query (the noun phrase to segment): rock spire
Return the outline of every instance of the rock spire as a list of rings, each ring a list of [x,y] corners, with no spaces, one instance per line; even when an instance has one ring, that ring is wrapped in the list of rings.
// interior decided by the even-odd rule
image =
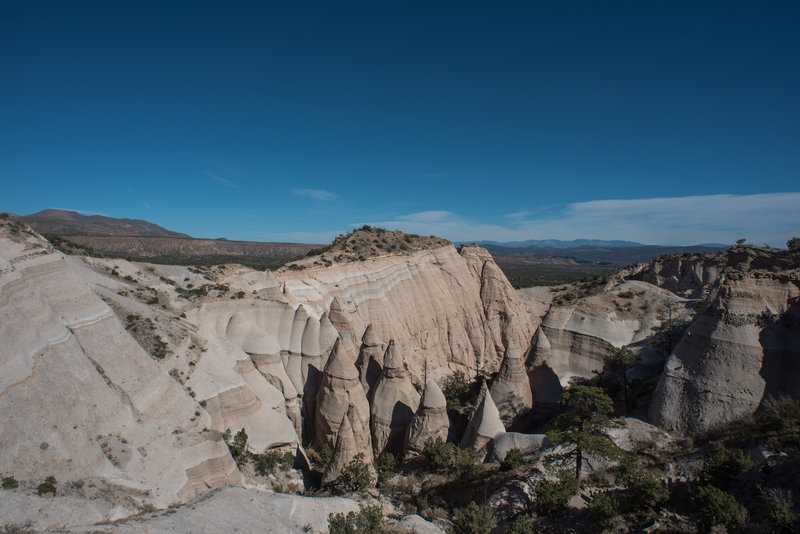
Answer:
[[[418,409],[409,425],[406,437],[405,450],[415,452],[422,451],[426,440],[440,438],[446,442],[449,431],[449,420],[446,409],[446,398],[435,380],[428,378]]]

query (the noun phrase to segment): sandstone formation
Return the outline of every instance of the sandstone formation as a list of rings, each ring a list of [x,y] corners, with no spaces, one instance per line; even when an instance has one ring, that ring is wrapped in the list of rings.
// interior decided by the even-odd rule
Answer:
[[[509,344],[499,371],[493,380],[489,390],[496,403],[502,419],[508,423],[518,416],[528,412],[533,406],[533,398],[531,390],[531,384],[524,364],[522,351],[514,345]]]
[[[383,366],[383,357],[386,347],[381,343],[376,334],[372,324],[369,324],[364,333],[357,363],[361,382],[365,392],[368,394],[379,379]]]
[[[22,480],[35,480],[51,474],[64,482],[91,477],[114,479],[123,484],[151,490],[151,502],[163,505],[189,498],[210,487],[241,483],[241,476],[223,443],[202,432],[210,417],[129,334],[106,303],[101,300],[80,277],[73,265],[33,233],[3,221],[0,230],[0,365],[0,449],[0,471]]]
[[[383,359],[383,369],[371,395],[371,431],[373,447],[375,458],[386,452],[396,453],[402,450],[405,433],[419,405],[420,397],[413,385],[408,372],[405,368],[403,358],[393,340],[390,340]]]
[[[425,442],[429,439],[441,438],[442,441],[446,441],[449,433],[449,419],[446,408],[446,399],[435,380],[428,378],[417,411],[408,427],[405,445],[405,451],[420,452],[424,449]]]
[[[361,385],[355,365],[354,355],[347,352],[344,341],[337,340],[323,372],[321,386],[316,398],[315,429],[315,447],[320,448],[327,444],[332,447],[336,445],[340,424],[352,405],[352,418],[348,424],[351,432],[356,425],[362,434],[353,439],[360,444],[372,444],[369,436],[370,420],[370,407]],[[372,461],[371,446],[366,450],[358,451],[365,453],[365,461]]]
[[[469,449],[475,451],[481,451],[492,442],[495,437],[505,433],[505,428],[501,420],[499,411],[487,387],[485,382],[483,382],[479,396],[478,403],[469,420],[466,430],[460,444],[461,448]]]
[[[340,475],[343,468],[360,452],[354,434],[351,422],[347,412],[340,422],[336,437],[336,441],[331,460],[324,473],[322,479],[322,484],[327,485],[336,480]]]
[[[668,359],[652,401],[650,414],[653,421],[664,428],[682,433],[694,433],[720,426],[752,413],[770,396],[788,395],[796,398],[800,397],[800,363],[800,276],[798,269],[800,258],[785,251],[770,251],[736,247],[728,253],[727,266],[711,291],[705,303]]]

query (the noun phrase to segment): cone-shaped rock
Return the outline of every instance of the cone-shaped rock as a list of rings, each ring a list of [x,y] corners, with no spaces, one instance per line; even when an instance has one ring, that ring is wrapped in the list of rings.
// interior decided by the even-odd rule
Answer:
[[[351,405],[354,407],[354,416],[366,437],[357,439],[358,442],[369,442],[369,433],[365,430],[369,428],[370,412],[369,404],[360,383],[357,370],[354,364],[354,356],[348,352],[340,339],[336,341],[322,375],[321,384],[316,398],[314,443],[316,447],[320,448],[325,445],[335,445],[337,433],[341,422]],[[368,456],[369,450],[361,450],[364,454]]]
[[[403,358],[393,341],[390,339],[384,358],[384,365],[380,376],[372,391],[371,416],[371,426],[374,455],[378,457],[385,452],[401,452],[406,431],[419,405],[420,397],[413,385],[409,375],[404,366]]]
[[[346,412],[340,423],[332,458],[322,477],[322,484],[325,485],[335,481],[340,475],[343,467],[347,465],[358,453],[358,449],[350,420]]]
[[[338,332],[331,322],[329,318],[328,312],[324,312],[320,318],[320,337],[319,342],[322,353],[327,354],[329,353],[333,345],[339,336]]]
[[[533,401],[530,383],[521,352],[513,342],[508,344],[499,372],[492,382],[489,391],[496,404],[501,416],[504,421],[510,421],[519,415],[532,409]]]
[[[501,420],[499,412],[490,392],[484,387],[482,389],[484,393],[483,397],[474,411],[470,419],[463,437],[460,446],[475,451],[480,451],[497,436],[505,432],[505,429]]]
[[[343,303],[339,297],[335,296],[331,303],[329,311],[329,318],[331,323],[338,332],[340,337],[346,342],[355,347],[359,346],[354,324],[352,318],[352,312],[346,309]]]
[[[537,329],[533,337],[531,347],[526,365],[529,371],[541,364],[549,360],[551,345],[540,325]]]
[[[446,442],[449,431],[449,420],[446,409],[446,398],[435,380],[429,378],[427,382],[418,408],[408,428],[405,447],[407,451],[418,452],[422,451],[425,443],[429,438],[434,440],[438,437]]]
[[[356,364],[359,371],[360,380],[366,393],[369,393],[372,388],[378,381],[383,365],[384,347],[378,338],[371,324],[369,324],[364,333],[358,359]]]

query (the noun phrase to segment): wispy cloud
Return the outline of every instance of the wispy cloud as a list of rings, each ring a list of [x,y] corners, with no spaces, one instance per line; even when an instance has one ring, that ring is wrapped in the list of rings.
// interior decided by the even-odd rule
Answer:
[[[220,176],[213,172],[209,171],[203,171],[207,176],[216,182],[226,187],[234,189],[240,189],[240,187],[234,182],[230,180]]]
[[[650,244],[692,244],[708,242],[731,243],[742,237],[755,244],[768,243],[773,246],[784,246],[787,239],[800,233],[800,193],[771,193],[751,195],[735,195],[727,194],[665,198],[631,199],[610,199],[568,204],[556,213],[550,212],[531,219],[525,212],[507,214],[508,225],[477,222],[448,211],[428,211],[399,216],[387,221],[374,221],[369,224],[426,235],[433,234],[457,241],[489,240],[510,241],[551,238],[568,240],[581,238],[630,240]]]
[[[323,189],[308,189],[303,188],[299,189],[293,189],[292,194],[299,196],[308,198],[319,201],[330,201],[339,198],[338,195],[335,194]]]

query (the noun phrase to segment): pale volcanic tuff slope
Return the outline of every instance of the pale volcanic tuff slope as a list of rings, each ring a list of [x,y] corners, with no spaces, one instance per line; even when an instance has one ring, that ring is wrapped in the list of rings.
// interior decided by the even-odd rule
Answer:
[[[800,266],[800,252],[768,250],[751,247],[734,247],[728,252],[725,263],[706,300],[666,363],[651,405],[650,416],[659,426],[682,433],[692,433],[709,430],[755,412],[768,397],[786,395],[800,399]]]
[[[209,487],[241,483],[241,476],[225,446],[202,429],[210,417],[132,338],[109,307],[84,283],[64,256],[20,223],[4,218],[0,232],[0,418],[0,472],[11,473],[20,480],[39,479],[51,474],[61,481],[100,477],[149,492],[148,501],[162,505],[188,499]]]

